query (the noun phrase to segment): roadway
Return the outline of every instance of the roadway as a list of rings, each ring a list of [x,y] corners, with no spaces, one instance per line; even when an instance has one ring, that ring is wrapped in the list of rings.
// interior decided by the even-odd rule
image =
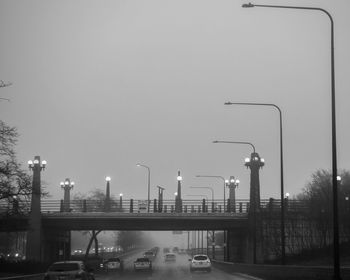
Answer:
[[[212,267],[212,272],[195,272],[191,273],[189,269],[189,256],[186,254],[177,254],[177,259],[175,263],[164,263],[164,256],[162,252],[158,252],[157,258],[153,261],[153,269],[152,273],[139,271],[135,273],[133,266],[134,260],[138,257],[142,257],[142,253],[140,253],[124,258],[124,272],[99,272],[95,274],[95,280],[113,280],[117,279],[134,280],[144,279],[153,280],[182,280],[186,279],[197,280],[209,280],[213,279],[218,280],[255,280],[259,279],[248,275],[232,273],[228,273]]]

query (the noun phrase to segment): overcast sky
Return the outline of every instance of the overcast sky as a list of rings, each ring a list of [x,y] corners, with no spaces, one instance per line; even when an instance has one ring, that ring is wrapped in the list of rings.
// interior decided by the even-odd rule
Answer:
[[[147,198],[147,169],[135,165],[139,162],[151,167],[151,198],[155,198],[157,193],[156,184],[165,187],[165,198],[173,199],[177,186],[176,176],[179,169],[183,177],[183,198],[188,194],[204,194],[210,196],[210,191],[190,189],[190,186],[214,187],[216,199],[223,198],[223,183],[217,179],[195,178],[197,174],[205,175],[236,176],[241,181],[236,198],[249,198],[249,172],[244,165],[244,160],[252,151],[249,146],[232,144],[212,144],[212,140],[241,141],[252,142],[267,164],[260,172],[262,198],[279,197],[280,188],[279,119],[277,111],[271,107],[252,106],[224,106],[225,101],[275,103],[283,111],[283,123],[285,191],[294,195],[299,193],[317,169],[331,169],[331,139],[330,22],[325,14],[315,11],[260,8],[244,9],[240,6],[246,1],[226,0],[186,0],[36,1],[0,0],[0,80],[12,82],[12,86],[0,89],[0,97],[9,98],[10,102],[0,100],[0,118],[10,125],[17,127],[20,135],[17,147],[18,159],[26,166],[27,161],[37,155],[49,162],[42,176],[53,199],[64,198],[59,183],[67,177],[76,182],[73,193],[85,193],[96,188],[105,189],[105,176],[111,176],[111,194],[117,196],[122,192],[126,198]],[[338,168],[350,170],[350,131],[349,127],[350,107],[350,33],[349,0],[274,1],[258,0],[254,4],[273,4],[322,7],[329,11],[335,20],[336,96],[337,108]]]

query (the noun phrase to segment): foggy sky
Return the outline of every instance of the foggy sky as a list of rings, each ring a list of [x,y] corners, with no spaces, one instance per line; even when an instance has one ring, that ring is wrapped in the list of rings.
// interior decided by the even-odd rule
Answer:
[[[39,155],[49,163],[42,176],[53,199],[64,198],[59,183],[68,177],[76,183],[73,193],[85,193],[96,188],[105,189],[105,176],[111,176],[111,193],[116,196],[123,192],[125,198],[147,198],[147,169],[135,166],[139,162],[151,168],[151,198],[155,198],[157,193],[156,184],[165,187],[165,198],[173,199],[177,184],[177,170],[183,175],[183,199],[188,194],[211,193],[188,188],[192,186],[215,187],[215,198],[223,198],[223,182],[215,179],[194,178],[197,174],[205,175],[236,176],[241,181],[236,198],[249,198],[249,172],[244,165],[244,159],[252,152],[248,145],[211,144],[212,140],[243,141],[252,142],[266,163],[260,174],[262,198],[280,197],[279,122],[277,110],[266,107],[224,106],[225,101],[274,103],[282,109],[283,119],[285,191],[294,195],[300,192],[314,171],[321,168],[331,169],[330,60],[330,26],[328,18],[324,14],[314,11],[287,10],[262,8],[246,9],[240,7],[246,1],[222,0],[46,1],[25,1],[1,0],[0,5],[0,80],[13,82],[12,86],[0,89],[0,97],[9,98],[10,102],[0,100],[0,119],[19,129],[20,137],[17,147],[18,159],[26,166],[27,161]],[[349,0],[277,1],[260,0],[252,3],[310,6],[325,8],[332,14],[335,22],[335,48],[338,155],[338,169],[350,169],[349,148],[350,63]]]

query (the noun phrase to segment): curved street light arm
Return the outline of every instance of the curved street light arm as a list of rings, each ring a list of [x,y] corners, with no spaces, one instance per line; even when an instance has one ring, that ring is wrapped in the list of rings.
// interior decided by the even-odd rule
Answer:
[[[255,147],[252,143],[248,142],[238,141],[224,141],[216,140],[211,143],[226,143],[241,144],[245,144],[250,145],[253,149],[254,154],[255,152]]]
[[[212,194],[212,201],[214,201],[214,192],[213,188],[209,187],[189,187],[192,188],[199,188],[210,189]]]

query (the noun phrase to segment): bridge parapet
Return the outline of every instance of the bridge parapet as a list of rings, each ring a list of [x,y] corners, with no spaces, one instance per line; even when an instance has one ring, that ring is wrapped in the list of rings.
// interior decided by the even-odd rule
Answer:
[[[182,213],[224,213],[224,204],[223,200],[206,201],[204,200],[183,200]],[[148,204],[146,200],[132,200],[123,200],[121,204],[119,200],[111,200],[109,212],[130,213],[147,213],[147,208],[143,206]],[[106,212],[104,204],[104,200],[71,200],[70,205],[69,212]],[[4,202],[0,202],[0,214],[6,215],[19,214],[25,214],[30,213],[30,201],[25,202],[20,202],[20,205],[17,205],[18,209],[13,209],[13,205]],[[63,200],[48,200],[46,199],[41,201],[41,213],[47,213],[64,212],[66,208]],[[157,201],[154,199],[154,203],[150,203],[150,213],[175,213],[175,200],[164,200],[161,210],[159,209]],[[305,212],[309,211],[309,202],[298,200],[288,200],[285,204],[286,211],[291,212]],[[260,203],[260,211],[265,212],[278,212],[281,208],[280,200],[276,199],[263,199]],[[240,200],[236,200],[234,208],[230,209],[226,209],[226,212],[240,213],[248,213],[249,209],[249,200],[245,199]]]

